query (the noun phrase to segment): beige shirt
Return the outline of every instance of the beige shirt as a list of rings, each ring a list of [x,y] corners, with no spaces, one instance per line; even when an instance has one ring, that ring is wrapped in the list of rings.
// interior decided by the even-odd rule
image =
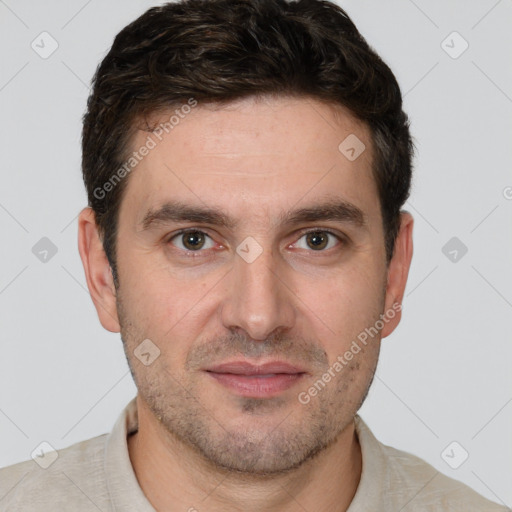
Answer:
[[[105,434],[58,451],[56,460],[45,469],[32,459],[0,470],[0,512],[59,512],[64,511],[83,512],[88,511],[117,512],[126,511],[151,512],[155,511],[141,490],[130,462],[127,444],[127,435],[137,430],[137,406],[134,398],[123,411],[110,434]],[[442,474],[422,460],[412,455],[384,445],[377,440],[360,417],[356,416],[356,428],[362,451],[362,475],[356,494],[347,512],[408,512],[415,511],[506,512],[506,508],[490,502],[465,485]]]

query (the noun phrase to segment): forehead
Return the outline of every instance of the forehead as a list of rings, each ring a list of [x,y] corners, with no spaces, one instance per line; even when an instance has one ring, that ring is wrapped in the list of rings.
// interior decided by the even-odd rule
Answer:
[[[155,132],[137,131],[131,142],[131,151],[140,153],[143,146],[151,146],[130,174],[121,209],[136,211],[138,216],[171,200],[235,211],[242,215],[258,216],[264,212],[277,214],[304,200],[308,204],[314,203],[315,197],[339,195],[340,199],[355,204],[370,215],[379,213],[372,210],[372,204],[379,202],[372,172],[372,144],[367,126],[341,107],[334,107],[309,98],[250,98],[224,105],[198,105],[190,109],[174,109],[154,120]]]

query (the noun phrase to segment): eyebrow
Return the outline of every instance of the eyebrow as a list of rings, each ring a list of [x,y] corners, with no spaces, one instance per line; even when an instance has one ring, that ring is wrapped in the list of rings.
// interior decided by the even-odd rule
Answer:
[[[142,229],[147,230],[156,225],[174,222],[202,223],[232,229],[237,225],[236,221],[218,209],[199,206],[191,206],[178,201],[169,201],[156,210],[148,210],[141,221]],[[308,222],[331,221],[351,224],[359,228],[367,227],[367,218],[363,211],[352,203],[340,199],[327,201],[319,204],[294,210],[280,214],[277,220],[283,225],[289,225]]]
[[[294,224],[305,222],[332,221],[352,224],[356,227],[366,227],[368,222],[366,216],[362,210],[353,204],[345,201],[336,200],[338,201],[331,201],[310,207],[302,208],[280,216],[281,223],[285,225]]]
[[[141,223],[143,230],[147,230],[155,225],[172,222],[184,222],[203,223],[230,228],[234,228],[234,222],[219,210],[205,207],[192,206],[179,202],[167,202],[162,206],[156,210],[148,210]]]

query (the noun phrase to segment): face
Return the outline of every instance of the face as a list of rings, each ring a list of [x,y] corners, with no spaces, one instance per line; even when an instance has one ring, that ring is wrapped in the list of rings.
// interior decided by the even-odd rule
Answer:
[[[365,397],[375,371],[382,332],[361,343],[361,333],[377,325],[396,298],[389,288],[379,201],[371,170],[372,146],[368,129],[345,111],[308,99],[247,99],[221,107],[197,106],[167,134],[152,137],[156,145],[130,175],[120,209],[117,248],[119,283],[116,311],[126,352],[140,395],[170,438],[186,444],[214,466],[256,474],[274,474],[296,468],[334,442],[351,421]],[[355,161],[337,147],[352,133],[367,147]],[[133,151],[147,143],[148,132],[139,132],[132,142]],[[137,356],[141,342],[145,342],[143,363]]]

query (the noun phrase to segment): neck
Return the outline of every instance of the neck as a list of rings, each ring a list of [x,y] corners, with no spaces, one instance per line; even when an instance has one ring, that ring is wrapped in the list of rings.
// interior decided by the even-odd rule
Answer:
[[[214,466],[193,449],[171,436],[153,416],[139,395],[137,399],[139,430],[128,438],[129,455],[141,489],[157,511],[224,512],[244,510],[248,512],[290,512],[303,509],[321,512],[345,512],[354,497],[359,482],[362,468],[361,450],[352,420],[333,444],[295,470],[275,476],[258,476],[229,472]]]

